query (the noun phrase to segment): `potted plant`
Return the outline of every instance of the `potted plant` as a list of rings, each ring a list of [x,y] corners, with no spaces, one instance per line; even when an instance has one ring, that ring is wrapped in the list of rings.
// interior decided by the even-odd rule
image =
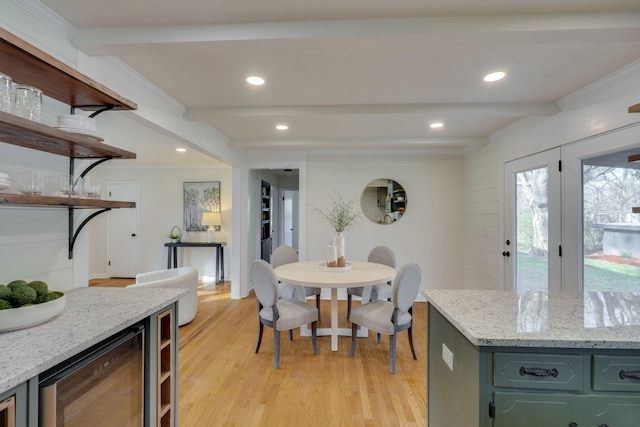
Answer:
[[[173,243],[177,243],[180,241],[182,234],[180,228],[176,226],[174,226],[171,230],[168,236]]]
[[[352,228],[361,221],[361,213],[358,207],[358,201],[355,197],[349,200],[345,200],[342,195],[334,191],[335,195],[330,197],[330,204],[328,210],[322,210],[314,206],[311,207],[317,214],[321,220],[327,223],[334,229],[335,233],[333,244],[335,247],[335,266],[330,253],[332,250],[330,244],[328,251],[327,267],[346,267],[345,250],[345,240],[343,232]]]

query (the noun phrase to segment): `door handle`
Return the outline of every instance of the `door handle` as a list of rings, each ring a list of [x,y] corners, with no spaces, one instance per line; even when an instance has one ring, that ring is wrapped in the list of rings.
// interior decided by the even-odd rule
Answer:
[[[503,257],[510,257],[510,252],[508,251],[504,251],[502,254]]]
[[[132,237],[136,237],[136,233],[132,233],[131,236]]]

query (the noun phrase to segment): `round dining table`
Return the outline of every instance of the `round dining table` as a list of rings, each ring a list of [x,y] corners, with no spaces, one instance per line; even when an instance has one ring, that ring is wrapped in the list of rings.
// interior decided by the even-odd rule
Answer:
[[[318,328],[316,333],[320,336],[325,335],[331,335],[331,351],[338,351],[338,335],[351,336],[351,328],[338,328],[338,316],[337,289],[342,288],[363,287],[362,303],[367,303],[370,299],[372,285],[384,283],[392,280],[396,273],[395,269],[386,265],[376,263],[359,261],[349,261],[346,268],[327,268],[325,263],[321,261],[300,261],[279,266],[274,270],[277,277],[281,282],[299,286],[331,289],[331,328]],[[365,328],[361,328],[358,336],[366,336],[368,332]],[[305,292],[296,292],[303,300]]]

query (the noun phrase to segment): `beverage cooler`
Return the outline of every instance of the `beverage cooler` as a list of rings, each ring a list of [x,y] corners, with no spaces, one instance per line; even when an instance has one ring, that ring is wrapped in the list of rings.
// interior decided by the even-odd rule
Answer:
[[[144,426],[144,325],[135,325],[68,360],[44,372],[39,378],[39,427],[79,427]]]

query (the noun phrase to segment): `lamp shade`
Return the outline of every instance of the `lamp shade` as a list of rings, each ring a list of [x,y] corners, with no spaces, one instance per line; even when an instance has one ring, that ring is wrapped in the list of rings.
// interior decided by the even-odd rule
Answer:
[[[221,216],[219,212],[204,212],[202,215],[202,225],[209,226],[220,226],[221,224]]]

